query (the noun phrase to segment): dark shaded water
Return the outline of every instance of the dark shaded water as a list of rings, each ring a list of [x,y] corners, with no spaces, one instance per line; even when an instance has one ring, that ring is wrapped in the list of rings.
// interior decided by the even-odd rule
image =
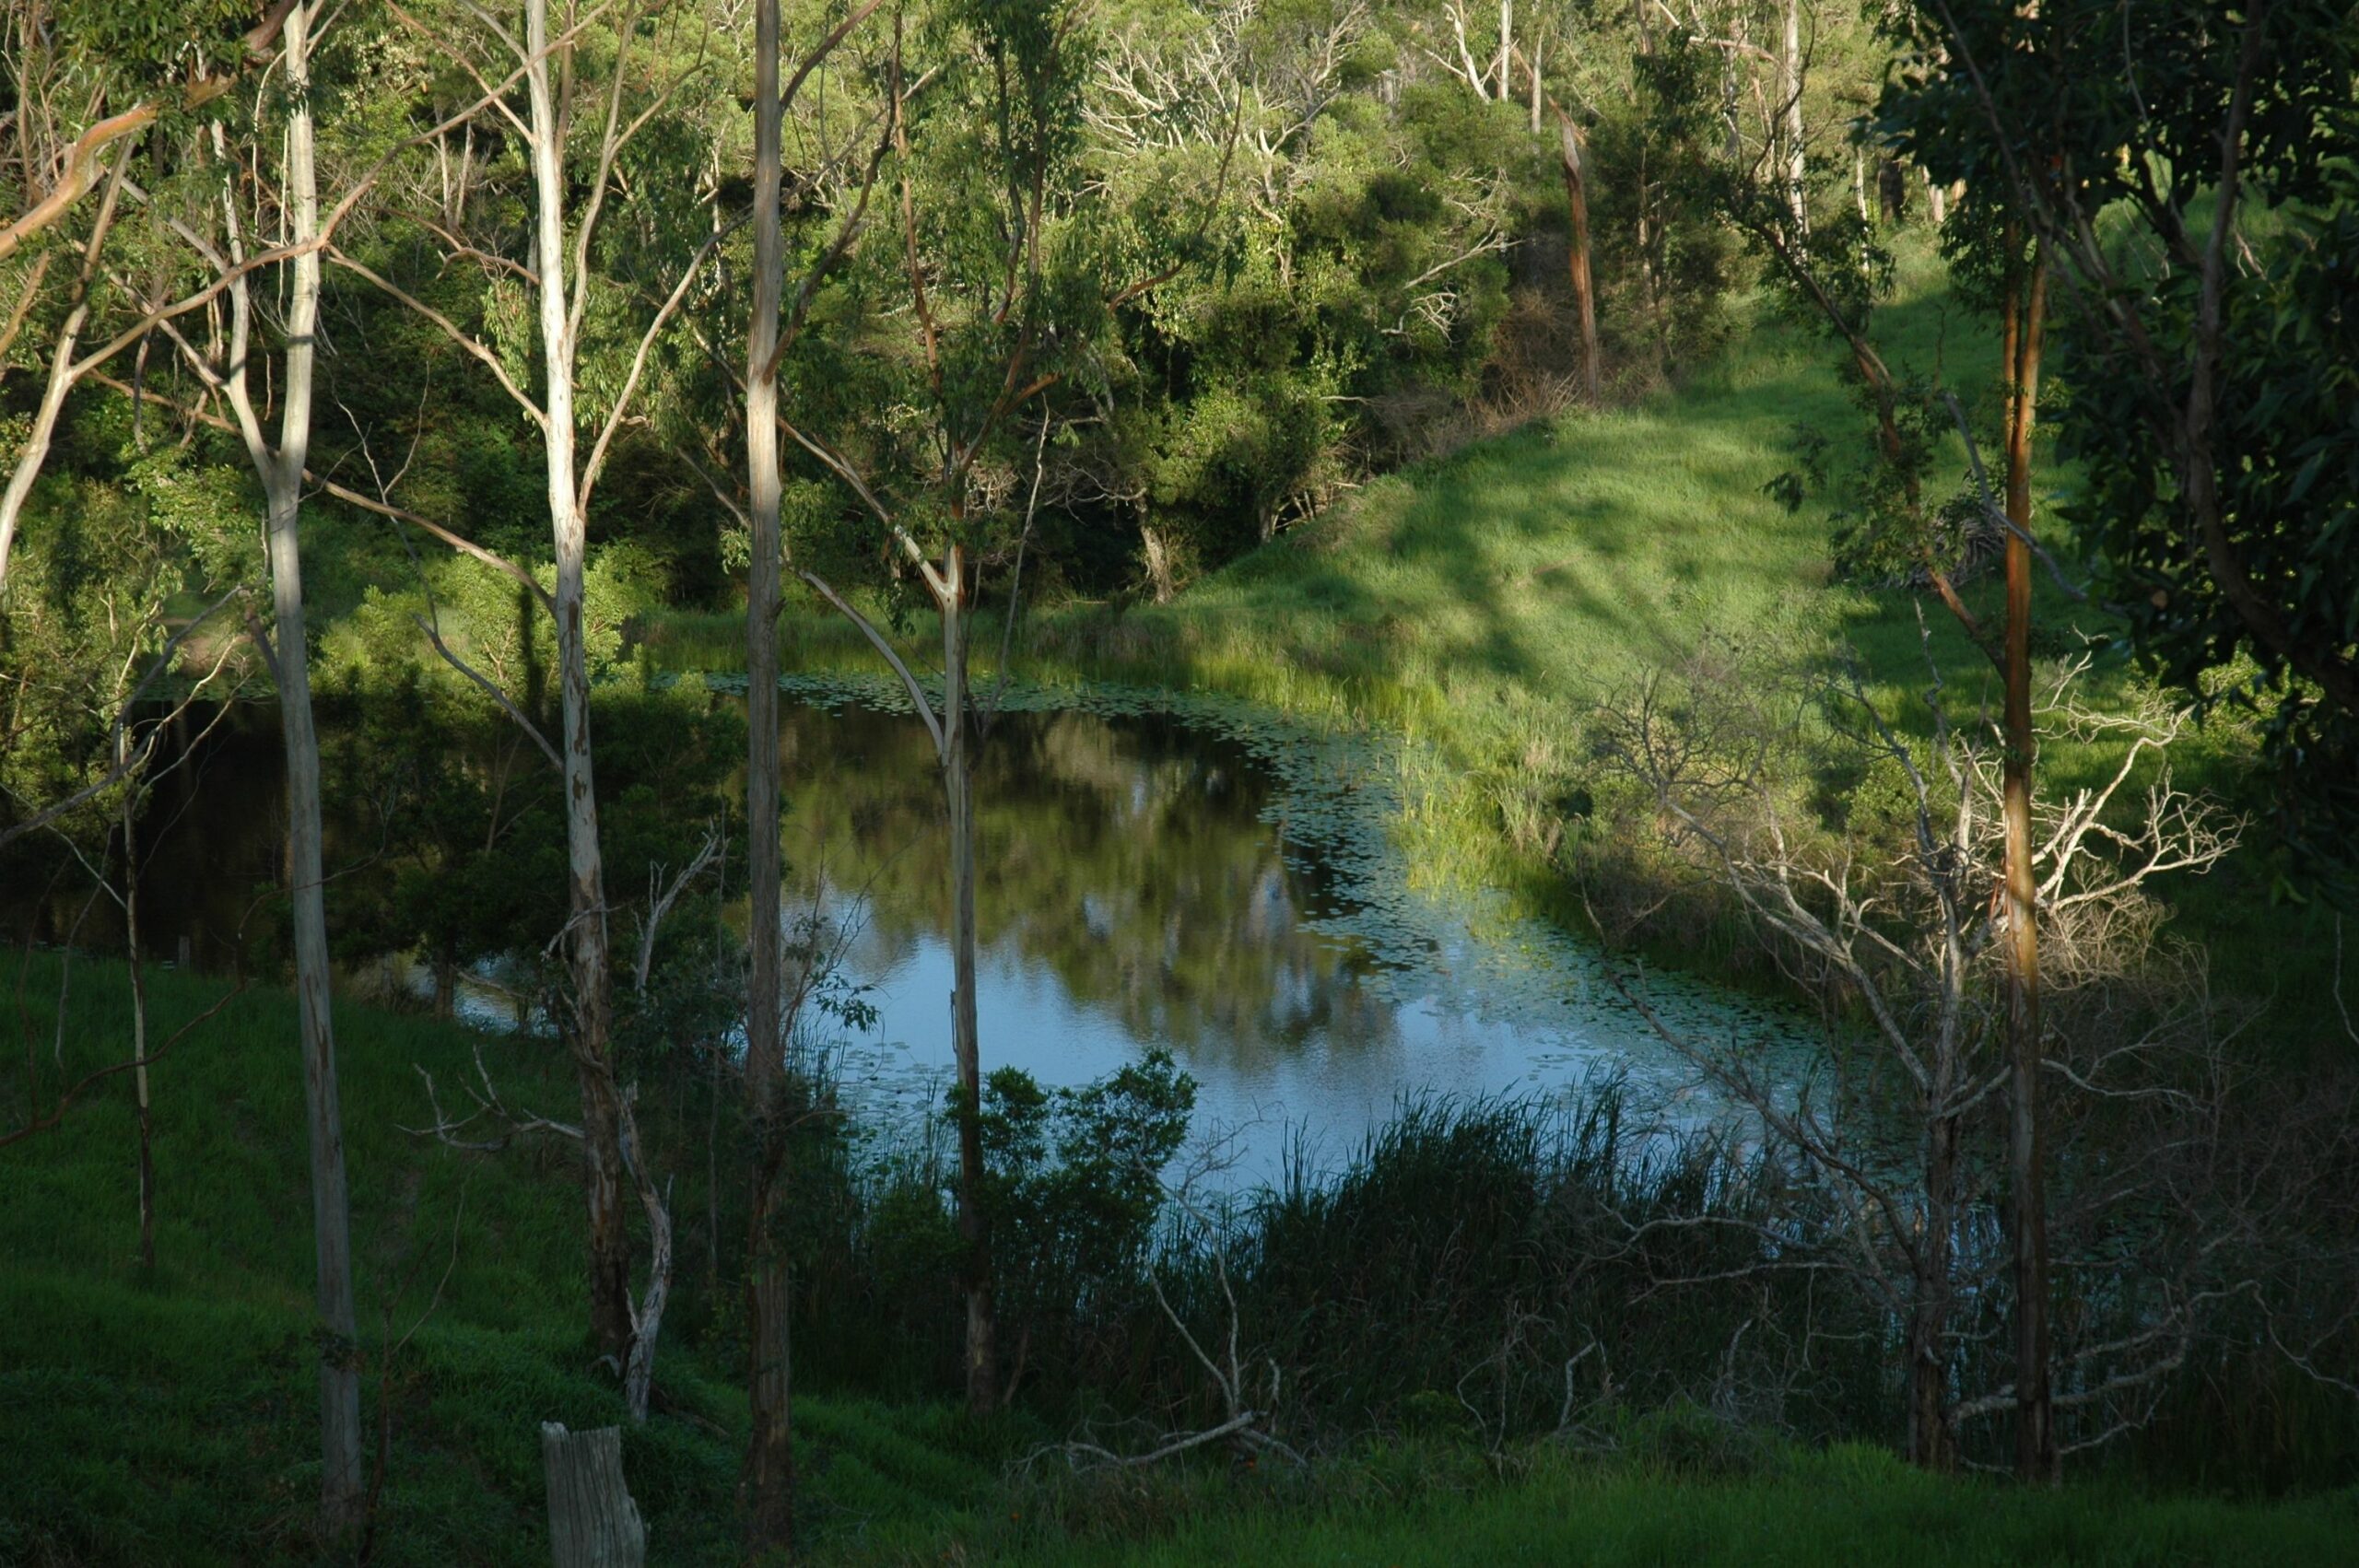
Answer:
[[[1268,1176],[1295,1136],[1316,1164],[1339,1163],[1404,1094],[1562,1094],[1602,1073],[1631,1074],[1675,1105],[1687,1076],[1567,936],[1512,918],[1481,893],[1434,891],[1386,836],[1399,804],[1400,755],[1363,740],[1279,724],[1229,704],[1101,690],[1017,694],[991,733],[978,778],[980,1013],[986,1067],[1015,1064],[1050,1083],[1075,1083],[1113,1071],[1151,1045],[1168,1046],[1200,1082],[1199,1129],[1232,1133],[1242,1171]],[[840,1043],[844,1079],[874,1108],[932,1103],[948,1079],[947,854],[935,768],[923,729],[875,682],[793,680],[782,720],[789,920],[816,910],[848,937],[847,965],[877,1010],[876,1028]],[[170,959],[184,936],[201,967],[229,968],[265,909],[285,834],[275,720],[261,707],[241,714],[160,790],[143,827],[143,918],[150,954]],[[18,928],[38,905],[44,941],[63,941],[80,913],[79,946],[119,946],[119,913],[73,890],[6,890],[5,916]],[[1693,1024],[1778,1026],[1739,1000],[1690,986],[1656,989],[1656,1002]],[[462,986],[460,1012],[486,1026],[514,1027],[517,1008],[492,968]],[[371,852],[354,825],[331,825],[330,872]],[[399,982],[422,994],[431,982],[413,965]]]

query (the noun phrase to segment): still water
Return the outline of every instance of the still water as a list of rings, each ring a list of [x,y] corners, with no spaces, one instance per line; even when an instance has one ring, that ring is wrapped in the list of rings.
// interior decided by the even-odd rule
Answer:
[[[1564,933],[1509,914],[1503,899],[1406,858],[1385,829],[1399,812],[1402,761],[1397,747],[1279,721],[1222,700],[1098,687],[1012,693],[992,731],[978,777],[979,1013],[985,1066],[1018,1065],[1048,1083],[1073,1084],[1112,1071],[1149,1046],[1167,1046],[1199,1082],[1198,1133],[1227,1137],[1245,1178],[1273,1177],[1291,1146],[1317,1167],[1339,1165],[1406,1094],[1562,1096],[1614,1075],[1682,1120],[1707,1114],[1686,1067],[1607,980],[1593,953]],[[879,1012],[875,1029],[842,1042],[844,1076],[873,1104],[934,1101],[950,1076],[947,848],[930,740],[884,684],[795,678],[781,721],[790,921],[816,908],[847,930],[846,965]],[[1655,977],[1647,989],[1659,1012],[1690,1031],[1801,1040],[1794,1024],[1724,992]]]
[[[1165,1046],[1199,1082],[1198,1135],[1226,1140],[1236,1181],[1275,1177],[1291,1149],[1318,1169],[1341,1164],[1405,1095],[1567,1095],[1612,1075],[1682,1122],[1711,1114],[1687,1067],[1608,982],[1593,951],[1566,933],[1511,914],[1503,898],[1404,854],[1387,829],[1402,813],[1403,754],[1396,743],[1290,723],[1221,698],[1104,687],[1010,690],[988,737],[978,773],[979,1011],[985,1068],[1016,1065],[1050,1085],[1079,1084]],[[831,1032],[838,1065],[851,1095],[886,1126],[936,1103],[950,1077],[947,842],[930,741],[897,690],[881,681],[791,676],[781,719],[788,923],[816,914],[842,941],[845,969],[877,1012],[873,1030]],[[151,956],[171,960],[183,938],[200,967],[228,969],[276,878],[285,826],[275,722],[258,705],[159,789],[144,826],[143,919]],[[1655,976],[1647,989],[1659,1013],[1693,1036],[1803,1044],[1804,1031],[1755,1003],[1691,981]],[[461,980],[458,1013],[486,1028],[536,1024],[493,964]],[[119,942],[104,903],[50,889],[45,938],[102,948]],[[331,835],[330,864],[370,852],[349,830]],[[744,682],[706,676],[717,700],[740,699]],[[432,980],[412,965],[395,981],[423,998]]]

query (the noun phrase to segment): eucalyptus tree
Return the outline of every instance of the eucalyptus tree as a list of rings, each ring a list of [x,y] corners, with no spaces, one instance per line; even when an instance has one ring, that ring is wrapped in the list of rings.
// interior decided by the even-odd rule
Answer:
[[[2031,685],[2032,560],[2030,463],[2046,323],[2046,251],[2027,239],[2012,205],[1981,198],[1944,228],[1944,240],[1979,302],[1997,306],[2001,344],[2004,470],[2004,507],[1990,494],[1962,409],[1944,389],[1896,371],[1885,361],[1872,326],[1872,312],[1890,278],[1891,256],[1876,242],[1866,209],[1829,212],[1813,224],[1774,156],[1724,168],[1700,183],[1698,191],[1744,234],[1790,294],[1844,342],[1874,424],[1874,450],[1859,509],[1865,517],[1837,552],[1898,564],[1935,593],[2000,676],[2005,698],[2002,805],[2007,954],[2008,1193],[2015,1264],[2012,1306],[2015,1328],[2020,1472],[2030,1478],[2051,1478],[2056,1467],[2049,1377],[2046,1157],[2042,1145],[2037,883],[2032,832],[2035,744]],[[1953,580],[1973,559],[1946,547],[1948,522],[1963,514],[1967,544],[2002,538],[2007,582],[2003,625],[1987,628]],[[1922,485],[1945,424],[1954,420],[1974,461],[1975,486],[1944,506],[1928,506]],[[1936,179],[1950,177],[1942,154],[1912,146]],[[1693,85],[1685,95],[1692,112],[1702,93]]]
[[[756,514],[745,511],[757,584],[748,637],[756,685],[773,684],[770,505],[778,504],[780,565],[860,630],[900,681],[929,739],[952,841],[947,887],[956,980],[949,1004],[958,1082],[960,1281],[967,1310],[966,1383],[970,1408],[987,1411],[1001,1398],[979,1116],[981,1073],[977,1005],[973,759],[990,712],[973,687],[970,655],[979,597],[989,565],[1015,560],[1039,501],[1051,415],[1039,400],[1070,376],[1109,299],[1074,166],[1083,15],[1056,0],[1020,3],[895,15],[891,32],[829,81],[850,84],[850,135],[780,115],[780,134],[802,141],[796,213],[804,281],[777,326],[785,240],[762,237],[746,391],[749,420],[766,418],[795,458],[798,477],[788,485],[768,434],[748,437]],[[870,587],[890,597],[913,590],[936,620],[944,662],[935,691],[857,601]],[[750,741],[759,800],[748,811],[775,819],[774,763],[761,760],[774,708]],[[815,65],[875,8],[859,7],[835,24],[810,56]],[[760,963],[777,907],[755,892]],[[775,838],[753,851],[757,874],[774,877]],[[757,220],[773,211],[766,185],[757,199]]]
[[[2009,738],[2001,727],[1954,722],[1937,663],[1924,706],[1930,739],[1907,737],[1852,675],[1841,685],[1788,701],[1760,672],[1701,658],[1605,710],[1601,752],[1634,780],[1677,845],[1777,941],[1781,967],[1841,1004],[1858,1026],[1811,1069],[1730,1040],[1708,1040],[1659,1016],[1632,982],[1619,981],[1663,1039],[1753,1116],[1838,1203],[1823,1238],[1833,1250],[1803,1265],[1853,1274],[1887,1313],[1901,1344],[1908,1457],[1928,1469],[1950,1469],[1966,1459],[1970,1423],[2016,1413],[2015,1353],[1967,1316],[2013,1270],[2012,1248],[1990,1245],[1981,1218],[2012,1198],[2008,1131],[2014,980],[2008,905],[1990,896],[2011,853]],[[2271,1247],[2315,1222],[2291,1216],[2319,1197],[2305,1172],[2294,1206],[2253,1181],[2220,1058],[2225,1042],[2203,977],[2154,942],[2152,892],[2160,878],[2212,868],[2238,843],[2243,821],[2172,780],[2172,754],[2190,718],[2153,700],[2126,714],[2097,715],[2074,705],[2069,668],[2047,695],[2047,723],[2104,760],[2095,782],[2033,802],[2034,866],[2072,1022],[2042,1059],[2082,1131],[2068,1208],[2073,1271],[2095,1270],[2062,1338],[2067,1387],[2042,1416],[2072,1420],[2075,1449],[2094,1448],[2153,1419],[2154,1390],[2177,1372],[2198,1330],[2224,1303],[2262,1289]],[[1815,707],[1862,766],[1862,780],[1833,821],[1790,782],[1807,772],[1804,713]],[[2127,1225],[2139,1225],[2142,1251],[2100,1264]],[[2152,1101],[2158,1119],[2101,1127],[2132,1103]]]
[[[226,134],[214,126],[222,242],[217,249],[188,225],[182,230],[227,285],[229,311],[226,338],[207,353],[182,338],[192,368],[226,398],[264,496],[265,544],[275,616],[271,638],[253,628],[276,685],[288,785],[288,862],[313,1198],[323,1438],[323,1515],[333,1528],[357,1524],[364,1502],[348,1207],[330,998],[333,976],[325,917],[319,748],[312,710],[299,531],[304,473],[310,448],[321,296],[320,214],[312,29],[322,6],[314,0],[282,7],[283,172],[274,203],[247,214]],[[287,261],[275,440],[249,376],[259,333],[248,261],[249,235],[276,228],[288,236],[294,254]]]
[[[613,955],[594,772],[585,593],[591,499],[657,363],[665,330],[687,301],[719,235],[705,230],[710,191],[676,178],[679,162],[705,168],[685,104],[709,77],[708,31],[656,1],[567,6],[555,27],[549,0],[524,0],[501,14],[467,5],[423,16],[396,13],[443,78],[436,92],[475,105],[431,135],[432,166],[413,172],[408,204],[387,219],[384,269],[348,248],[331,248],[330,259],[414,310],[494,380],[539,436],[555,568],[553,588],[527,591],[554,621],[560,733],[547,738],[504,692],[500,702],[563,775],[569,919],[559,936],[569,968],[567,1043],[580,1087],[593,1333],[642,1416],[669,1277],[659,1269],[635,1299],[625,1188],[629,1185],[662,1243],[669,1213],[638,1148],[631,1100],[619,1080],[613,1035]],[[432,301],[432,273],[451,262],[479,269],[489,284],[459,315]],[[399,275],[421,250],[433,260],[414,289]],[[465,158],[450,158],[452,133],[467,135]]]
[[[2039,916],[2032,834],[2035,759],[2030,640],[2033,611],[2032,451],[2044,353],[2049,249],[2026,221],[2023,199],[1992,169],[1979,168],[1972,146],[1925,135],[1911,121],[1923,104],[1897,86],[1885,95],[1886,123],[1902,129],[1900,142],[1936,182],[1965,181],[1968,196],[1942,228],[1942,242],[1962,291],[1973,304],[1996,307],[2001,336],[2003,506],[1981,496],[1979,532],[2002,536],[2005,581],[2004,623],[1995,635],[1985,632],[1955,595],[1945,595],[1954,614],[1989,655],[2001,676],[2005,743],[2003,802],[2008,950],[2009,1202],[2014,1260],[2013,1297],[2018,1411],[2017,1469],[2027,1480],[2052,1480],[2057,1469],[2050,1374],[2048,1248],[2042,1124]],[[2047,44],[2038,13],[1992,10],[1981,18],[1976,46],[2009,55],[2036,53]],[[2010,117],[2025,162],[2045,169],[2051,163],[2053,124],[2039,104],[2019,100]],[[1904,63],[1895,83],[1921,82],[1931,64],[1916,58]],[[1904,36],[1910,12],[1893,14]]]
[[[198,86],[175,94],[183,111],[223,95],[209,77],[240,69],[273,42],[287,162],[276,220],[288,242],[254,251],[243,239],[237,195],[226,181],[218,187],[228,244],[217,250],[172,210],[172,202],[131,181],[132,149],[125,147],[101,177],[99,161],[111,145],[134,139],[164,118],[162,88],[94,123],[54,159],[28,160],[28,168],[61,163],[56,187],[9,227],[0,254],[66,222],[78,196],[95,181],[104,193],[70,272],[70,293],[49,355],[48,380],[0,508],[0,574],[19,511],[46,457],[67,392],[121,350],[160,331],[183,345],[192,362],[234,407],[268,499],[267,544],[278,633],[276,661],[289,781],[289,844],[314,1223],[323,1442],[322,1518],[332,1533],[353,1526],[362,1508],[360,1438],[346,1190],[329,1000],[330,971],[322,897],[317,743],[311,724],[297,516],[308,436],[322,230],[315,178],[310,35],[316,6],[283,0],[221,60],[197,53]],[[151,238],[174,232],[205,255],[203,281],[186,295],[148,299],[101,259],[125,198],[151,208]],[[286,375],[276,449],[265,438],[244,373],[254,326],[251,275],[274,263],[288,269]],[[187,27],[205,35],[228,14],[217,6],[125,7],[76,18],[163,76]],[[30,144],[36,124],[50,124],[77,70],[45,49],[29,48],[17,58],[18,134]],[[176,146],[148,160],[158,170],[233,165],[223,123],[198,126],[175,114]],[[178,322],[227,294],[230,338],[221,369],[186,343]],[[138,997],[135,817],[140,790],[130,789],[122,806],[128,883],[122,896],[133,952],[135,1017],[145,1021]],[[79,343],[103,281],[133,303],[129,322],[88,353]],[[131,775],[145,754],[118,719],[114,778]],[[144,1233],[151,1187],[144,1148],[147,1106],[145,1068],[138,1071]],[[37,259],[12,319],[21,325],[51,257]],[[90,100],[102,102],[108,87],[137,87],[136,70],[109,82],[102,64]],[[49,36],[23,17],[21,44]],[[145,1055],[144,1027],[135,1033],[135,1062]],[[170,278],[173,269],[160,263],[147,270]]]
[[[781,1124],[781,1079],[788,1021],[781,919],[777,625],[783,559],[780,404],[782,298],[785,282],[783,126],[802,87],[853,29],[875,12],[882,0],[869,0],[823,34],[782,89],[780,0],[756,0],[754,52],[754,175],[752,298],[745,374],[748,535],[746,806],[750,910],[745,1082],[753,1141],[747,1226],[748,1387],[751,1427],[743,1481],[749,1550],[756,1555],[792,1545],[793,1489],[789,1278],[774,1217],[788,1130]],[[853,235],[874,185],[877,160],[872,159],[850,211],[837,219],[841,239],[813,261],[809,285],[820,282]],[[882,118],[898,123],[898,82]]]
[[[2026,638],[2031,602],[2030,454],[2052,263],[2068,305],[2066,452],[2085,463],[2093,482],[2070,514],[2142,655],[2203,702],[2222,695],[2211,673],[2248,651],[2261,670],[2248,696],[2276,687],[2264,732],[2294,785],[2281,798],[2296,839],[2326,849],[2302,875],[2351,863],[2342,848],[2359,806],[2347,762],[2359,755],[2359,640],[2348,615],[2354,585],[2337,531],[2352,517],[2347,486],[2312,487],[2335,467],[2359,473],[2359,447],[2350,439],[2350,313],[2328,304],[2352,226],[2351,153],[2359,147],[2359,32],[2346,6],[2257,6],[2231,22],[2213,6],[2161,6],[2132,19],[2086,5],[1989,11],[1933,1],[1895,11],[1890,23],[1905,55],[1880,105],[1884,125],[1936,181],[1964,181],[1968,197],[1943,234],[1980,292],[1998,296],[2005,363],[2006,672],[2010,847],[2027,839],[2031,765]],[[2054,1474],[2037,1091],[2039,971],[2027,841],[2011,852],[2007,885],[2015,949],[2013,1076],[2020,1471],[2036,1479]]]
[[[2359,799],[2359,643],[2349,611],[2358,588],[2349,543],[2359,450],[2348,419],[2359,352],[2347,275],[2359,194],[2351,169],[2359,141],[2359,29],[2346,5],[2279,0],[2234,11],[2177,0],[2125,13],[2093,4],[2049,5],[2004,16],[1928,0],[1896,13],[1908,60],[1884,96],[1883,117],[1922,163],[1996,194],[2049,261],[2065,330],[2058,369],[2073,392],[2059,424],[2060,449],[2089,474],[2068,516],[2142,659],[2199,702],[2258,707],[2267,755],[2284,779],[2275,797],[2288,848],[2287,886],[2350,891]],[[2219,679],[2243,657],[2256,667],[2251,678]]]
[[[20,522],[73,391],[125,350],[148,340],[160,323],[203,308],[224,287],[218,280],[185,298],[138,307],[109,264],[109,249],[126,206],[125,181],[143,144],[162,126],[182,138],[213,110],[243,72],[275,57],[273,45],[292,0],[278,0],[257,23],[251,6],[211,0],[147,0],[135,4],[64,0],[57,6],[12,6],[0,59],[12,105],[4,122],[18,211],[0,230],[0,275],[8,293],[0,310],[0,378],[16,363],[14,351],[29,327],[42,345],[43,386],[15,448],[6,484],[0,491],[0,590],[5,590]]]

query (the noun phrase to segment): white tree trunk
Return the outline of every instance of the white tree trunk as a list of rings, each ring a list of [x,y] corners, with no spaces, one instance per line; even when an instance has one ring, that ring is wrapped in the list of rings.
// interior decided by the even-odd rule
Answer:
[[[988,1223],[982,1210],[983,1161],[980,1132],[979,1022],[976,993],[976,857],[973,832],[972,727],[967,668],[966,573],[963,552],[954,544],[945,556],[948,592],[942,597],[945,667],[942,726],[944,782],[950,838],[954,990],[951,1000],[955,1066],[962,1101],[957,1130],[960,1149],[959,1223],[967,1256],[964,1285],[968,1313],[966,1378],[970,1412],[988,1414],[997,1401],[996,1319]]]
[[[1543,97],[1543,78],[1544,46],[1542,36],[1535,31],[1530,57],[1529,130],[1537,135],[1543,129],[1542,108]]]
[[[585,1194],[589,1211],[593,1328],[602,1350],[621,1366],[628,1364],[634,1330],[629,1298],[630,1246],[623,1199],[622,1112],[611,1059],[611,987],[608,932],[593,765],[585,634],[586,519],[580,500],[574,407],[575,343],[569,289],[582,285],[568,274],[563,124],[550,84],[548,0],[526,0],[526,76],[533,147],[538,313],[546,388],[544,397],[546,475],[556,565],[554,605],[562,716],[561,758],[566,813],[570,919],[568,942],[575,1022],[570,1041],[581,1089]]]
[[[784,1153],[777,1117],[783,1037],[777,626],[782,557],[777,377],[771,361],[777,348],[783,288],[782,184],[782,107],[780,100],[780,0],[757,0],[756,14],[754,297],[747,342],[746,417],[751,559],[748,577],[747,638],[749,965],[745,1082],[755,1146],[749,1187],[747,1284],[749,1438],[743,1480],[748,1548],[756,1552],[788,1547],[793,1520],[788,1270],[770,1223]]]
[[[0,491],[0,589],[5,589],[13,544],[24,505],[45,462],[65,398],[73,383],[72,368],[79,333],[88,315],[88,301],[82,301],[69,312],[53,349],[49,378],[4,493]]]
[[[130,726],[125,722],[117,731],[116,765],[127,774],[120,808],[123,852],[122,899],[125,923],[125,945],[133,1006],[133,1054],[135,1084],[138,1212],[138,1259],[142,1271],[152,1272],[155,1263],[155,1188],[152,1152],[151,1102],[147,1045],[147,1009],[140,914],[141,861],[135,830],[145,789],[129,780],[131,743]]]
[[[288,781],[288,870],[312,1185],[323,1434],[322,1517],[332,1532],[357,1523],[363,1503],[355,1317],[351,1281],[348,1203],[330,998],[331,963],[324,914],[319,755],[309,685],[307,633],[299,545],[299,506],[311,422],[321,268],[317,251],[306,250],[293,259],[286,322],[285,383],[276,451],[264,437],[246,373],[252,322],[250,288],[242,275],[231,285],[232,338],[225,384],[266,498],[265,544],[272,579],[277,684]],[[319,232],[313,127],[308,99],[309,4],[290,9],[283,25],[289,99],[286,218],[293,243],[303,244]],[[233,207],[229,207],[233,266],[243,258]]]
[[[1784,17],[1783,46],[1779,63],[1784,137],[1783,152],[1788,200],[1798,231],[1807,233],[1808,220],[1805,183],[1804,123],[1802,105],[1803,69],[1801,42],[1801,0],[1787,0]]]

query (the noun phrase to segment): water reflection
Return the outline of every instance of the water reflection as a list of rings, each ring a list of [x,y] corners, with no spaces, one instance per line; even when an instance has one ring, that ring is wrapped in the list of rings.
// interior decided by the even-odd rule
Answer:
[[[1359,983],[1378,965],[1360,944],[1318,935],[1305,918],[1346,907],[1332,873],[1311,859],[1289,858],[1272,809],[1274,783],[1237,743],[1191,732],[1168,717],[1112,718],[1073,711],[1007,713],[994,728],[978,773],[978,916],[985,964],[1036,977],[1096,1032],[1172,1046],[1201,1064],[1240,1068],[1343,1038],[1379,1050],[1400,1032],[1393,1008]],[[782,830],[798,902],[806,904],[819,881],[863,898],[867,919],[853,960],[862,975],[893,993],[931,989],[946,919],[947,843],[929,739],[905,717],[852,707],[790,709],[780,720],[788,801]],[[1054,1060],[1059,1042],[1037,1007],[998,1025],[1026,1055]],[[924,1034],[921,1018],[896,1007],[894,1025]]]
[[[1628,1077],[1667,1105],[1695,1094],[1690,1073],[1601,977],[1594,954],[1571,936],[1512,916],[1496,895],[1426,893],[1388,831],[1401,816],[1399,752],[1389,743],[1293,726],[1218,698],[1096,688],[1014,692],[983,752],[978,781],[980,1009],[985,1066],[1019,1065],[1049,1083],[1075,1083],[1116,1070],[1150,1045],[1169,1046],[1200,1081],[1199,1128],[1239,1129],[1238,1180],[1274,1176],[1289,1137],[1299,1131],[1318,1164],[1339,1164],[1405,1094],[1561,1094],[1604,1072]],[[946,837],[929,741],[880,682],[797,676],[781,717],[790,920],[820,900],[854,932],[847,964],[880,1011],[877,1028],[850,1044],[842,1066],[852,1092],[883,1114],[936,1104],[949,1077]],[[256,704],[165,784],[144,827],[144,919],[156,958],[170,960],[183,937],[201,967],[229,969],[268,920],[285,836],[275,716]],[[1657,979],[1649,987],[1657,1010],[1701,1036],[1786,1036],[1806,1052],[1810,1032],[1696,982]],[[113,947],[120,917],[100,898],[76,932],[84,890],[6,889],[6,921],[41,941]],[[494,963],[456,979],[454,1011],[480,1027],[542,1027],[526,973]],[[430,1000],[431,973],[405,958],[347,978]],[[332,864],[365,864],[376,848],[366,824],[330,823]],[[732,683],[705,678],[723,701]]]
[[[1246,1177],[1274,1176],[1289,1136],[1300,1132],[1319,1164],[1337,1163],[1409,1093],[1560,1094],[1602,1072],[1636,1072],[1672,1096],[1685,1079],[1637,1016],[1600,997],[1589,956],[1560,936],[1516,925],[1506,941],[1472,935],[1485,910],[1415,893],[1386,835],[1388,761],[1363,743],[1288,730],[1213,704],[1099,693],[1031,694],[1032,708],[1002,716],[979,770],[979,1006],[985,1068],[1015,1064],[1050,1082],[1076,1082],[1114,1070],[1149,1045],[1168,1045],[1201,1082],[1199,1125],[1234,1129]],[[807,682],[781,718],[790,919],[814,904],[858,917],[847,965],[880,1009],[877,1030],[849,1047],[845,1076],[866,1095],[916,1108],[950,1080],[947,845],[930,743],[913,718],[868,706],[890,695],[859,683]],[[1680,993],[1669,1000],[1726,1020],[1728,1000]]]

